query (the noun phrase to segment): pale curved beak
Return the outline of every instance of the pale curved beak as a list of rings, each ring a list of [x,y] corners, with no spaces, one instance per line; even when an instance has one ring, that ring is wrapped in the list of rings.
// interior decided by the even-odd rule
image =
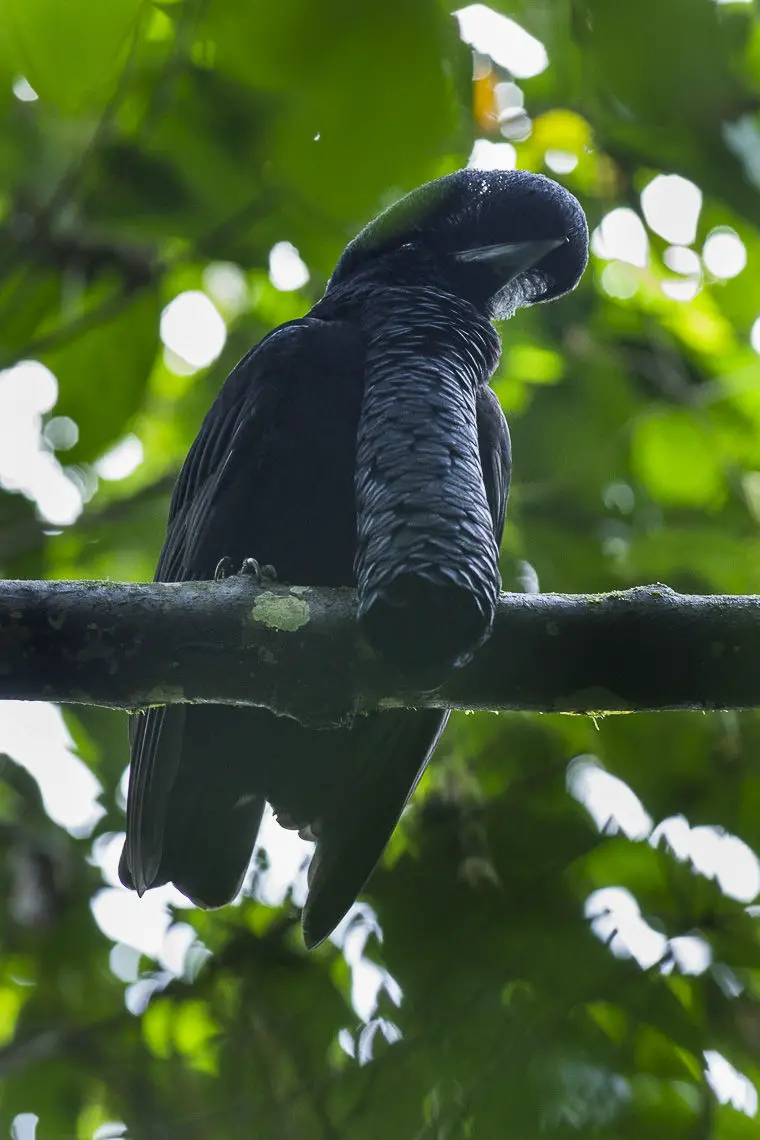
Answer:
[[[495,244],[473,248],[453,253],[454,258],[460,262],[489,264],[498,268],[500,275],[504,281],[510,280],[534,266],[550,253],[561,246],[568,243],[568,238],[564,236],[559,238],[524,242]]]

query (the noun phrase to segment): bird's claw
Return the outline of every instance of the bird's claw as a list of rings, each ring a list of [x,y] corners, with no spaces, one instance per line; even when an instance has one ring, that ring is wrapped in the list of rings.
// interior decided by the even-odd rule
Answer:
[[[224,556],[218,562],[214,572],[214,580],[218,582],[227,579],[235,574],[253,577],[259,585],[276,582],[277,576],[274,566],[268,564],[261,565],[258,560],[252,557],[245,558],[238,571],[234,572],[232,559],[228,556]]]
[[[277,575],[273,566],[269,564],[260,564],[257,559],[250,557],[244,560],[238,573],[241,575],[254,577],[257,583],[261,585],[277,581]]]
[[[219,561],[216,566],[214,573],[214,581],[218,582],[224,580],[231,575],[233,563],[229,556],[224,556]]]

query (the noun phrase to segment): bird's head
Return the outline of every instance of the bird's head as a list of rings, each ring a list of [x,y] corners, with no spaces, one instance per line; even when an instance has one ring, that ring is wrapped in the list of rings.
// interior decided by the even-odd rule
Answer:
[[[441,285],[468,300],[492,319],[509,317],[516,308],[556,298],[576,287],[586,265],[588,254],[588,228],[582,208],[572,194],[545,176],[523,171],[485,171],[465,169],[425,184],[382,213],[353,239],[345,249],[328,284],[328,293],[350,280],[367,273],[375,283]]]

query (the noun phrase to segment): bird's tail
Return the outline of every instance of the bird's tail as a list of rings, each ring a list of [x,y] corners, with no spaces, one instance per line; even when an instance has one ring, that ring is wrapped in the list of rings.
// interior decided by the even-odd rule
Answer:
[[[326,803],[321,818],[310,821],[317,843],[309,870],[309,893],[303,913],[303,932],[307,947],[313,948],[326,938],[342,919],[362,889],[381,856],[443,730],[449,714],[433,710],[414,712],[401,710],[368,715],[349,733],[344,734],[351,750],[351,762],[337,790]]]
[[[232,709],[220,706],[185,707],[181,713],[185,720],[180,730],[151,733],[152,763],[141,769],[154,783],[157,772],[173,773],[166,798],[132,794],[132,803],[144,803],[160,814],[130,818],[131,837],[122,856],[119,875],[126,886],[136,886],[128,851],[151,871],[143,886],[156,886],[169,881],[200,907],[219,907],[231,901],[240,889],[250,861],[266,798],[283,824],[310,833],[317,842],[309,873],[309,892],[303,915],[304,939],[310,949],[325,939],[344,917],[376,865],[444,727],[448,714],[437,710],[395,710],[359,717],[351,729],[315,730],[259,709]]]

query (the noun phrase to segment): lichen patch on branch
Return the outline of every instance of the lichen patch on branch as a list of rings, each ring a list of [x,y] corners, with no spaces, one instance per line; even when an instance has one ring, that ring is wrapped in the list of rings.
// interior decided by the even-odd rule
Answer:
[[[300,598],[292,595],[284,596],[267,591],[256,597],[251,613],[252,619],[270,628],[284,632],[294,632],[309,623],[310,617],[309,603]]]

